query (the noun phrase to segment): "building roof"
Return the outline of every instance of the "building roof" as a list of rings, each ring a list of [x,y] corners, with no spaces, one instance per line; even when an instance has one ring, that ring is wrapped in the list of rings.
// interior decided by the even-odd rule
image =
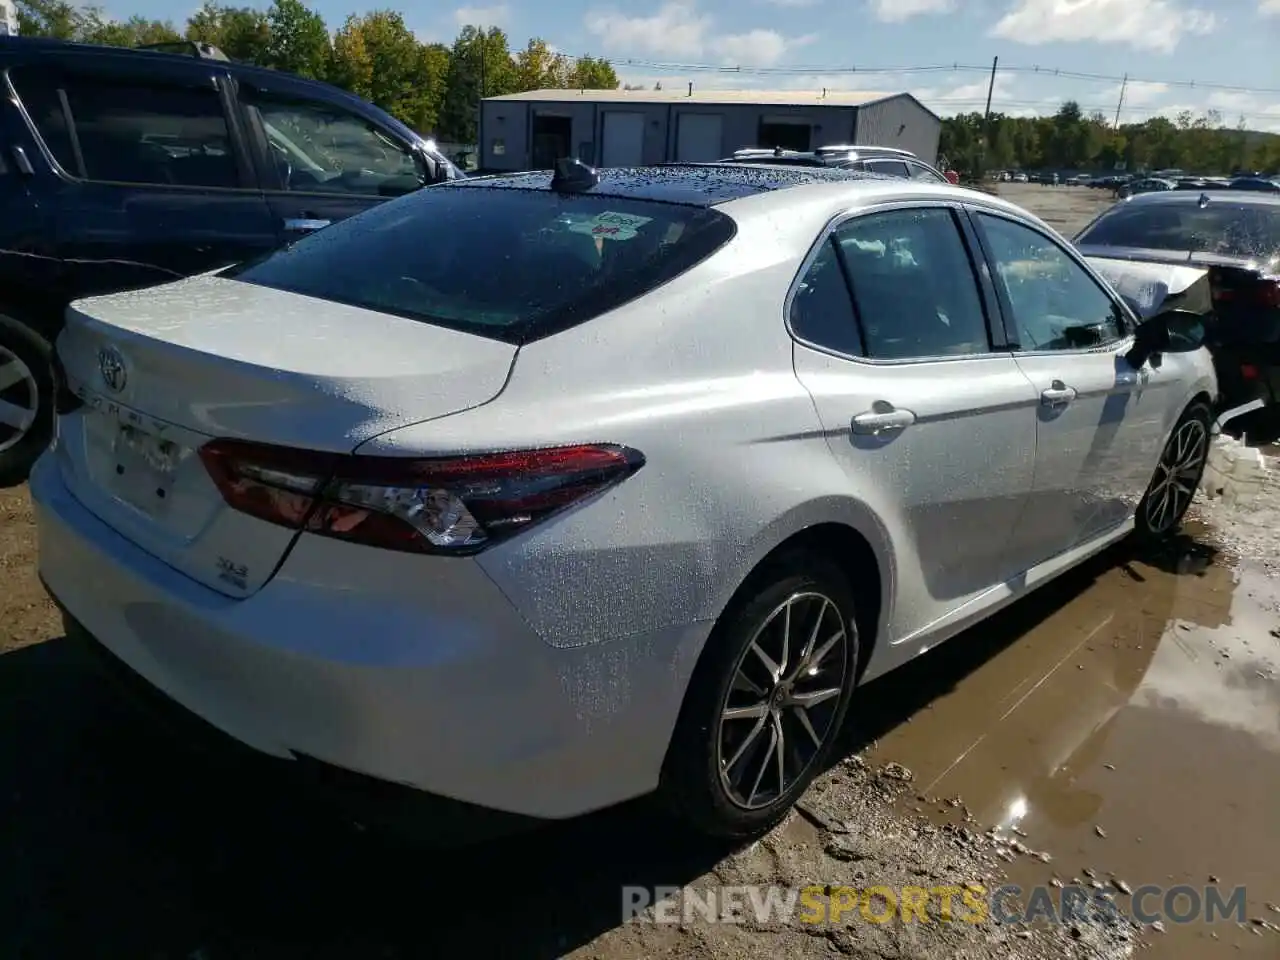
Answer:
[[[758,194],[812,184],[863,180],[884,181],[896,179],[881,175],[827,168],[807,168],[704,164],[663,164],[657,166],[599,169],[599,185],[585,191],[584,195],[628,198],[700,206],[710,206]],[[546,170],[462,179],[439,185],[438,189],[489,189],[541,191],[551,190],[552,174]]]
[[[802,90],[768,91],[749,89],[691,89],[676,83],[671,89],[653,90],[545,88],[485,98],[486,102],[529,102],[560,103],[579,102],[602,103],[667,104],[689,103],[711,105],[747,104],[760,106],[797,107],[827,106],[834,107],[864,106],[901,97],[909,98],[926,112],[940,120],[936,114],[908,92],[829,90]]]
[[[675,102],[689,102],[711,104],[749,103],[763,105],[792,106],[854,106],[902,95],[875,91],[817,90],[765,91],[750,89],[695,89],[691,92],[683,85],[674,85],[671,89],[654,90],[598,89],[540,89],[486,98],[497,101],[533,101],[548,102],[597,101],[665,104]]]

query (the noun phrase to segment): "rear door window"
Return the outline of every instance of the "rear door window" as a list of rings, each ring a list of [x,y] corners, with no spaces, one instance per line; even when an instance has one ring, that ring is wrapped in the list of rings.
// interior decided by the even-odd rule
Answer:
[[[230,270],[223,276],[335,302],[349,304],[516,343],[540,338],[604,313],[673,279],[732,239],[734,221],[712,208],[602,196],[561,195],[548,190],[498,188],[458,184],[435,185],[330,226],[257,262]]]
[[[100,77],[74,76],[53,79],[47,72],[14,71],[14,85],[46,145],[64,171],[85,180],[173,186],[234,188],[242,185],[220,96],[211,85],[208,89],[162,84],[122,82]]]
[[[868,357],[896,360],[978,354],[990,351],[990,337],[972,262],[952,211],[944,208],[911,208],[857,217],[837,229],[835,236],[847,272]]]

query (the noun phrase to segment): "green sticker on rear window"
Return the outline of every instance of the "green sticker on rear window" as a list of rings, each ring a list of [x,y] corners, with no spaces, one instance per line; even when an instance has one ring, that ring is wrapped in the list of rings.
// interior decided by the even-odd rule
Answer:
[[[637,235],[637,229],[653,219],[645,217],[610,211],[605,211],[584,222],[572,224],[568,229],[572,232],[605,239],[622,240],[634,239]]]

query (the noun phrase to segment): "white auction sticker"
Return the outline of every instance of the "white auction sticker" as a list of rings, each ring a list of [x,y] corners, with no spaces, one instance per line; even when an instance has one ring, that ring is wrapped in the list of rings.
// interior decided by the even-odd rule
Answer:
[[[628,240],[636,238],[638,228],[651,221],[651,218],[609,211],[604,211],[591,219],[583,222],[571,224],[569,231],[596,237],[617,240]]]

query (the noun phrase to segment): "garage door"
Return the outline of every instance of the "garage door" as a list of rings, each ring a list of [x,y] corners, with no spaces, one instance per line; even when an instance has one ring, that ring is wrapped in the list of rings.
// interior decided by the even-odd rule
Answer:
[[[625,112],[606,112],[603,117],[602,154],[602,164],[606,167],[622,167],[637,166],[643,163],[644,114]]]
[[[719,114],[707,114],[685,113],[679,116],[677,131],[676,160],[680,162],[712,162],[723,158],[723,116]]]

